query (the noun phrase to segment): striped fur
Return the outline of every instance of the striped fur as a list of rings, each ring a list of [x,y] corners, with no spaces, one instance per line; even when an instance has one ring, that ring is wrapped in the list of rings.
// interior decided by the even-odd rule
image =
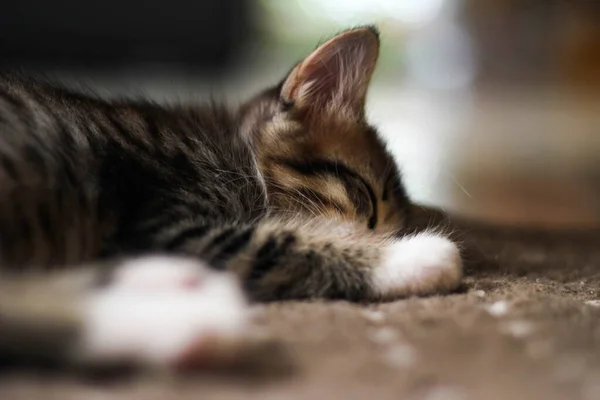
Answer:
[[[386,253],[408,221],[409,203],[393,160],[375,131],[364,119],[364,102],[380,44],[373,28],[360,28],[343,33],[323,45],[297,66],[284,81],[233,110],[218,104],[161,106],[147,101],[107,101],[24,79],[6,76],[0,78],[0,263],[5,272],[20,273],[34,269],[58,269],[92,263],[96,278],[80,283],[87,289],[112,282],[115,261],[150,254],[188,255],[217,270],[232,272],[239,277],[248,296],[256,300],[307,298],[379,299],[390,296],[374,284],[374,268],[389,264]],[[390,292],[394,295],[424,294],[455,287],[458,277],[419,287],[418,282]]]
[[[359,244],[337,243],[318,229],[322,222],[310,223],[308,219],[347,221],[372,231],[400,230],[408,208],[395,165],[372,127],[361,116],[351,117],[330,111],[304,118],[301,108],[282,111],[279,86],[252,99],[237,112],[216,104],[196,106],[161,106],[147,102],[123,101],[108,102],[28,80],[6,77],[0,79],[0,188],[0,255],[4,269],[56,268],[108,258],[131,256],[153,252],[185,253],[203,259],[216,269],[233,270],[246,280],[251,296],[263,299],[298,297],[365,297],[368,287],[360,271],[375,259],[360,260],[334,273],[344,275],[339,284],[322,275],[324,269],[359,250]],[[363,237],[365,247],[372,247],[379,240],[370,234]]]

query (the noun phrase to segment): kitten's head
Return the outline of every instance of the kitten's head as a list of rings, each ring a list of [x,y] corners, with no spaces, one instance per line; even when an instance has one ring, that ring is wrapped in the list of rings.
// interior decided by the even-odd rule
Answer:
[[[296,66],[279,85],[260,94],[242,107],[242,132],[251,142],[256,154],[260,170],[266,182],[270,204],[280,211],[304,211],[311,214],[340,217],[380,232],[396,231],[403,227],[408,213],[408,201],[395,163],[374,128],[367,123],[364,110],[367,91],[378,57],[379,47],[378,33],[374,28],[364,27],[343,32],[323,44]]]

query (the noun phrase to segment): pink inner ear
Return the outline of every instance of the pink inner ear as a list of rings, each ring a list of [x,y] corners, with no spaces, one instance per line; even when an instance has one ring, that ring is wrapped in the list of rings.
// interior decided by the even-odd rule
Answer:
[[[317,105],[335,98],[353,107],[362,107],[370,79],[377,59],[379,46],[377,37],[370,29],[362,28],[340,34],[319,47],[292,71],[285,83],[282,90],[282,97],[292,102],[299,102],[306,106]]]
[[[344,54],[340,48],[336,48],[334,43],[333,45],[309,56],[302,64],[300,74],[303,81],[299,84],[307,84],[311,85],[309,91],[320,97],[330,97],[339,89],[342,83],[342,75],[346,64],[350,61],[343,58]]]

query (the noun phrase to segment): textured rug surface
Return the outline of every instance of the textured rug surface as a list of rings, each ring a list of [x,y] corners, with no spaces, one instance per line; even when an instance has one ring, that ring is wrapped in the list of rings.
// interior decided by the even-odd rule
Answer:
[[[497,399],[600,399],[600,230],[561,231],[490,227],[471,222],[454,222],[452,233],[461,242],[467,261],[467,276],[460,292],[451,295],[399,300],[391,303],[362,305],[343,302],[299,302],[277,303],[255,307],[256,334],[276,343],[265,348],[256,362],[226,374],[202,374],[181,379],[170,379],[142,376],[107,383],[66,376],[53,377],[12,374],[0,378],[0,399],[254,399],[415,399],[438,400]],[[436,216],[424,211],[420,223],[423,227],[437,225]]]

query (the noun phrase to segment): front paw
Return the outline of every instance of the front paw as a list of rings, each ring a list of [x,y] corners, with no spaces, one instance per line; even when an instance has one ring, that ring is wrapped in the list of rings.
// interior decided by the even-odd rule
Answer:
[[[112,281],[89,296],[84,307],[84,333],[81,346],[84,359],[93,364],[99,362],[122,362],[173,367],[191,357],[200,358],[196,360],[200,365],[205,360],[213,361],[221,357],[223,347],[218,344],[236,342],[245,330],[247,312],[246,303],[237,281],[228,275],[215,272],[199,261],[175,257],[146,257],[127,261],[117,267]]]
[[[448,292],[457,288],[462,276],[462,262],[459,250],[455,243],[440,235],[425,232],[397,240],[383,249],[379,265],[373,270],[372,283],[376,295],[385,298],[403,297],[413,295],[424,295],[436,293]]]

